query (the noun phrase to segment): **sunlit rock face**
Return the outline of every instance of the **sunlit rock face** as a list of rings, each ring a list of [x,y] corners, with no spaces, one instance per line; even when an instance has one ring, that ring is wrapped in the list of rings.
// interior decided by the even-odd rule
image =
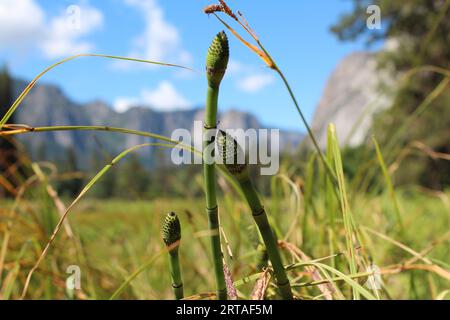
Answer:
[[[391,101],[389,89],[381,89],[380,85],[387,85],[388,79],[386,74],[377,69],[376,54],[365,52],[357,52],[351,54],[343,59],[337,66],[329,78],[314,115],[312,125],[313,132],[315,133],[319,144],[321,148],[326,148],[327,132],[327,127],[329,123],[334,123],[336,128],[339,139],[341,145],[352,146],[357,146],[364,142],[366,138],[370,135],[373,115],[383,109],[389,106]]]

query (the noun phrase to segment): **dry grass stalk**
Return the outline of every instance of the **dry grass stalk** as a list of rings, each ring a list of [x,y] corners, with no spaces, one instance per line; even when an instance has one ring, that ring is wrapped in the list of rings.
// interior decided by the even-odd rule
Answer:
[[[223,269],[224,273],[228,297],[232,300],[237,300],[238,298],[237,292],[235,287],[234,286],[232,276],[230,271],[227,265],[224,260],[223,267]]]
[[[263,272],[256,282],[251,295],[251,300],[264,300],[265,294],[265,293],[270,282],[271,275],[267,268]]]
[[[295,245],[286,241],[280,241],[282,247],[284,247],[288,250],[296,257],[299,262],[306,262],[311,261],[311,258],[307,255]],[[333,300],[333,295],[335,291],[334,287],[329,283],[322,283],[318,284],[318,288],[322,293],[326,300]],[[313,280],[319,282],[325,280],[321,276],[319,272],[316,267],[312,266],[306,266],[305,269],[309,274]]]

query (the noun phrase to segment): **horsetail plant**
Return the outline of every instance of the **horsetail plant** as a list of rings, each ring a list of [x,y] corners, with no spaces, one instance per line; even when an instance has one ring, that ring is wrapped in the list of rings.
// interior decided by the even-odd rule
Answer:
[[[243,17],[241,12],[234,13],[224,0],[219,0],[218,4],[209,5],[203,9],[204,13],[209,15],[212,14],[241,42],[248,48],[259,56],[269,68],[275,71],[280,77],[283,82],[308,133],[310,139],[318,154],[320,159],[329,175],[331,180],[335,187],[334,191],[338,197],[338,194],[336,190],[338,186],[337,178],[333,170],[331,165],[327,160],[324,155],[311,128],[306,119],[290,85],[284,74],[275,61],[263,45],[257,35],[250,27],[247,21]],[[237,32],[216,14],[220,12],[224,13],[238,23],[253,39],[256,43],[256,45],[248,42]]]
[[[227,67],[229,56],[229,49],[227,35],[222,31],[216,35],[208,50],[206,58],[206,72],[208,84],[206,102],[206,106],[204,124],[203,149],[203,158],[205,189],[206,205],[210,235],[210,239],[214,265],[217,299],[223,300],[227,299],[226,283],[223,271],[223,259],[220,239],[218,213],[218,209],[216,197],[214,151],[214,142],[217,126],[217,108],[219,89],[220,83],[225,73]]]
[[[172,281],[172,288],[176,299],[178,300],[184,298],[183,289],[183,284],[181,274],[178,251],[181,238],[181,229],[179,220],[175,212],[169,212],[165,218],[162,230],[163,236],[163,240],[167,247],[169,254],[169,259],[170,269]]]
[[[290,283],[283,265],[280,253],[278,249],[276,237],[269,223],[267,215],[263,206],[252,183],[249,175],[247,162],[242,158],[243,152],[236,140],[225,132],[220,129],[217,138],[217,148],[220,156],[225,166],[228,170],[236,179],[241,187],[248,204],[252,212],[252,215],[260,232],[273,268],[277,284],[282,298],[290,300],[293,299]],[[242,159],[245,161],[237,161]]]

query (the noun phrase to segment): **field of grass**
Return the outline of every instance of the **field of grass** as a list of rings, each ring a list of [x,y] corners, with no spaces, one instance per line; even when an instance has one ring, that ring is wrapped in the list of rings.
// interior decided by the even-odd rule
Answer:
[[[310,148],[303,153],[283,159],[279,173],[269,178],[270,192],[262,193],[257,179],[254,187],[261,192],[262,207],[248,180],[224,165],[205,165],[204,175],[199,172],[185,185],[171,185],[175,190],[187,190],[185,197],[128,200],[91,198],[89,193],[110,170],[121,169],[114,164],[126,160],[128,154],[142,147],[182,148],[192,152],[202,152],[153,133],[103,126],[76,126],[32,127],[6,123],[39,78],[54,67],[79,57],[91,56],[151,63],[155,62],[107,55],[84,54],[70,57],[54,64],[38,75],[12,105],[0,121],[1,137],[25,133],[72,130],[106,131],[147,137],[159,141],[133,147],[122,152],[88,181],[81,193],[73,199],[61,199],[54,188],[60,175],[53,172],[53,164],[26,162],[27,176],[13,193],[15,197],[0,202],[0,299],[173,299],[167,248],[162,239],[162,224],[168,212],[177,212],[181,222],[180,261],[186,299],[214,299],[219,291],[217,266],[224,262],[224,273],[229,299],[281,299],[278,287],[289,286],[289,282],[278,285],[277,252],[281,253],[284,266],[279,262],[278,271],[287,272],[295,299],[447,299],[450,295],[450,191],[436,191],[413,185],[395,186],[395,172],[402,163],[401,153],[409,148],[394,138],[380,146],[375,137],[363,146],[365,157],[357,161],[343,156],[334,127],[329,124],[327,150],[320,150],[286,78],[246,22],[220,1],[220,5],[206,7],[205,12],[216,16],[230,32],[262,59],[267,66],[280,76],[309,135]],[[228,63],[228,43],[225,33],[219,33],[209,51],[207,62],[208,90],[205,129],[215,128],[219,85]],[[250,45],[217,16],[218,12],[224,13],[236,21],[254,41],[255,45]],[[79,270],[80,288],[75,290],[66,285],[74,283],[73,269]],[[189,195],[189,183],[204,191],[206,197]],[[396,130],[404,132],[418,115],[413,114]],[[424,152],[421,156],[448,159],[448,154]],[[219,235],[222,241],[213,249],[214,261],[209,240]],[[216,230],[215,212],[217,195],[220,228]],[[431,93],[421,106],[425,108],[432,98]],[[262,219],[266,211],[270,224]],[[205,214],[205,198],[210,220]],[[261,237],[268,249],[266,253]],[[166,66],[178,66],[156,62]]]
[[[278,236],[295,295],[304,299],[322,299],[329,295],[336,299],[349,298],[365,290],[373,297],[387,299],[435,299],[442,296],[449,287],[450,275],[448,271],[450,211],[448,200],[450,193],[430,194],[422,190],[397,190],[396,197],[401,208],[404,232],[398,228],[390,194],[386,192],[372,196],[354,193],[348,199],[355,231],[352,241],[354,250],[357,272],[352,274],[349,266],[351,258],[346,246],[346,231],[343,217],[338,208],[331,212],[326,208],[327,198],[319,190],[310,195],[303,192],[301,179],[289,180],[285,174],[273,178],[275,194],[265,200],[267,210]],[[81,271],[81,290],[75,290],[75,297],[83,299],[107,299],[137,270],[143,267],[142,272],[128,284],[118,297],[126,299],[172,299],[168,261],[161,235],[161,226],[167,211],[178,212],[182,227],[180,254],[186,296],[195,299],[213,297],[214,285],[203,199],[158,199],[151,201],[96,200],[86,199],[73,209],[68,220],[74,236],[69,237],[63,228],[40,267],[33,276],[25,298],[66,299],[72,295],[65,288],[67,266],[78,265]],[[1,291],[3,298],[15,299],[20,297],[27,273],[38,258],[58,217],[51,203],[23,200],[11,225],[11,233],[5,260]],[[248,209],[237,193],[228,190],[225,196],[219,197],[221,222],[225,241],[223,249],[239,298],[249,298],[261,271],[256,269],[258,262],[256,230]],[[372,261],[382,274],[382,290],[371,290],[367,284],[368,266]],[[5,217],[13,205],[11,201],[1,208],[1,229],[3,236],[7,229]],[[274,287],[268,286],[267,298],[276,298]],[[319,264],[304,264],[310,260]],[[332,285],[323,285],[328,279]]]

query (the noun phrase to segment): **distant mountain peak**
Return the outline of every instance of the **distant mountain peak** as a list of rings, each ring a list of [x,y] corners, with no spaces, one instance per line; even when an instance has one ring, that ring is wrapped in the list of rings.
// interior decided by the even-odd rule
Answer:
[[[183,128],[193,131],[194,120],[203,120],[204,108],[197,108],[165,112],[153,110],[145,106],[135,106],[122,113],[117,112],[109,105],[103,101],[97,100],[84,104],[77,103],[68,98],[61,89],[56,86],[48,84],[37,84],[30,92],[17,111],[16,122],[36,126],[73,125],[106,125],[116,127],[120,127],[149,132],[170,137],[174,129]],[[77,154],[83,155],[79,159],[81,167],[87,167],[91,158],[101,151],[112,156],[125,149],[141,143],[148,142],[152,139],[140,136],[91,131],[56,131],[43,133],[22,135],[20,138],[34,157],[47,155],[47,158],[37,160],[50,160],[64,157],[67,148],[73,148]],[[251,114],[233,108],[219,114],[220,127],[224,129],[231,129],[240,128],[245,129],[252,128],[259,129],[265,127]],[[304,136],[299,132],[290,132],[280,131],[280,146],[296,147]],[[17,79],[15,85],[14,96],[18,96],[28,83]],[[140,152],[145,158],[153,154],[153,148],[148,148]]]

